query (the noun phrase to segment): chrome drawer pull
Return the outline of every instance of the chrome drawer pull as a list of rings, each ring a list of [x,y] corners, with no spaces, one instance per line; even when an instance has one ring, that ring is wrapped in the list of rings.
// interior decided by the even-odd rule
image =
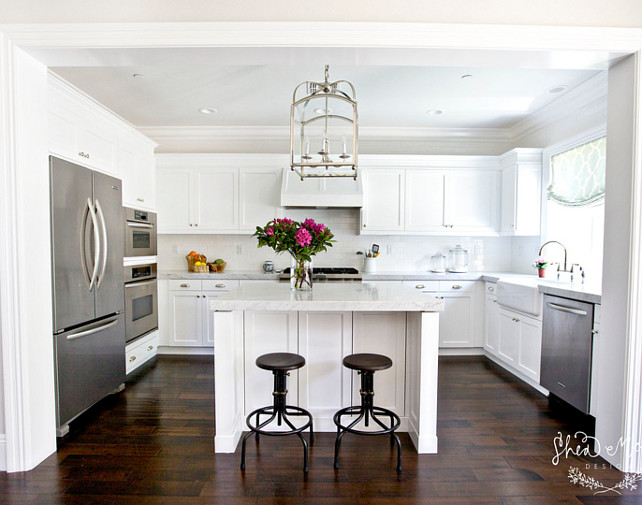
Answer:
[[[155,348],[154,347],[150,345],[151,346],[148,346],[147,350],[150,351],[151,351]]]
[[[454,284],[456,285],[452,285],[452,289],[459,290],[457,289],[462,289],[462,286],[460,285]]]
[[[136,360],[136,356],[134,355],[135,356],[131,356],[129,360],[131,362],[135,361]]]
[[[186,288],[190,287],[190,284],[184,283],[179,286],[182,288]]]
[[[421,284],[419,284],[414,287],[417,289],[424,289],[425,287],[425,285]]]
[[[567,386],[562,383],[558,381],[557,380],[557,384],[560,386],[564,388],[567,388],[565,387]]]
[[[225,288],[225,284],[219,283],[214,286],[217,288]]]
[[[494,287],[490,286],[492,287],[488,287],[488,291],[494,292],[495,291]]]

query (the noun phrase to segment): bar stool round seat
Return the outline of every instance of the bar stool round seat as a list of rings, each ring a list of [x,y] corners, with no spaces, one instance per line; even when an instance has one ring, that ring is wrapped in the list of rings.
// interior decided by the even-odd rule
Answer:
[[[308,473],[308,443],[302,435],[303,430],[310,429],[310,444],[314,442],[313,425],[313,419],[310,412],[302,408],[286,404],[287,386],[287,378],[289,371],[299,369],[305,365],[305,358],[297,354],[289,353],[270,353],[259,356],[256,360],[257,367],[273,372],[274,378],[273,404],[253,411],[246,417],[246,423],[250,431],[244,436],[242,441],[241,470],[245,469],[246,440],[254,433],[258,443],[260,435],[277,436],[297,435],[301,440],[304,451],[304,463],[303,468],[304,472]],[[296,427],[288,417],[305,417],[303,423]],[[267,428],[274,422],[280,427],[285,423],[289,429],[272,430]],[[261,421],[261,416],[268,416],[266,420]]]
[[[389,357],[380,354],[360,353],[346,356],[343,360],[343,365],[347,368],[358,371],[361,376],[361,405],[346,407],[336,412],[333,418],[334,423],[337,427],[337,436],[335,442],[334,468],[339,469],[339,450],[341,440],[346,433],[369,436],[382,435],[390,435],[390,445],[397,445],[397,471],[401,471],[401,444],[398,436],[395,432],[399,427],[401,423],[399,416],[390,410],[374,405],[374,373],[391,367],[393,363]],[[366,428],[370,425],[371,419],[381,429],[362,429],[356,426],[363,421]],[[342,423],[342,416],[357,416],[350,424],[346,425]],[[378,417],[387,418],[388,425]]]

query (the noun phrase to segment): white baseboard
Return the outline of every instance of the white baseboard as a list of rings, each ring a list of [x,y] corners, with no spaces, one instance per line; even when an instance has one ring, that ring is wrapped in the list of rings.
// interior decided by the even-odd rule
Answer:
[[[0,434],[0,471],[6,471],[6,435],[4,434]]]
[[[485,356],[492,361],[512,374],[538,391],[547,397],[549,395],[549,391],[522,373],[518,370],[504,362],[500,359],[494,356],[487,352],[484,352]]]
[[[214,347],[187,347],[165,346],[158,346],[158,354],[167,355],[214,355]]]
[[[484,350],[480,347],[472,347],[468,348],[439,348],[438,352],[439,356],[475,356],[484,355]]]

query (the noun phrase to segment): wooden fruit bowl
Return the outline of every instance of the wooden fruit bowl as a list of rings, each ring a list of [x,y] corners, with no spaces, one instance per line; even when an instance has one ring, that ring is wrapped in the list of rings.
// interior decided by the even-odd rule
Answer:
[[[224,270],[226,266],[226,262],[225,262],[217,264],[213,263],[208,263],[211,272],[218,273],[222,273]]]

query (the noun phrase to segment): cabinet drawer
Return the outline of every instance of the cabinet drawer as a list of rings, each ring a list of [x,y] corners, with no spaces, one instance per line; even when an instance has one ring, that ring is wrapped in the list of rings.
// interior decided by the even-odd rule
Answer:
[[[476,281],[447,281],[439,281],[439,291],[441,294],[454,293],[459,293],[470,292],[474,290]]]
[[[157,352],[159,341],[159,332],[156,331],[144,338],[133,343],[126,348],[126,373],[128,374],[155,356]]]
[[[202,289],[205,291],[226,291],[240,287],[239,286],[239,280],[219,279],[221,280],[202,280]]]
[[[181,291],[179,290],[188,291],[201,291],[202,287],[201,280],[197,279],[185,279],[183,280],[169,280],[169,290],[174,290]]]
[[[419,290],[423,292],[439,292],[439,281],[403,281],[403,284],[409,288]]]

